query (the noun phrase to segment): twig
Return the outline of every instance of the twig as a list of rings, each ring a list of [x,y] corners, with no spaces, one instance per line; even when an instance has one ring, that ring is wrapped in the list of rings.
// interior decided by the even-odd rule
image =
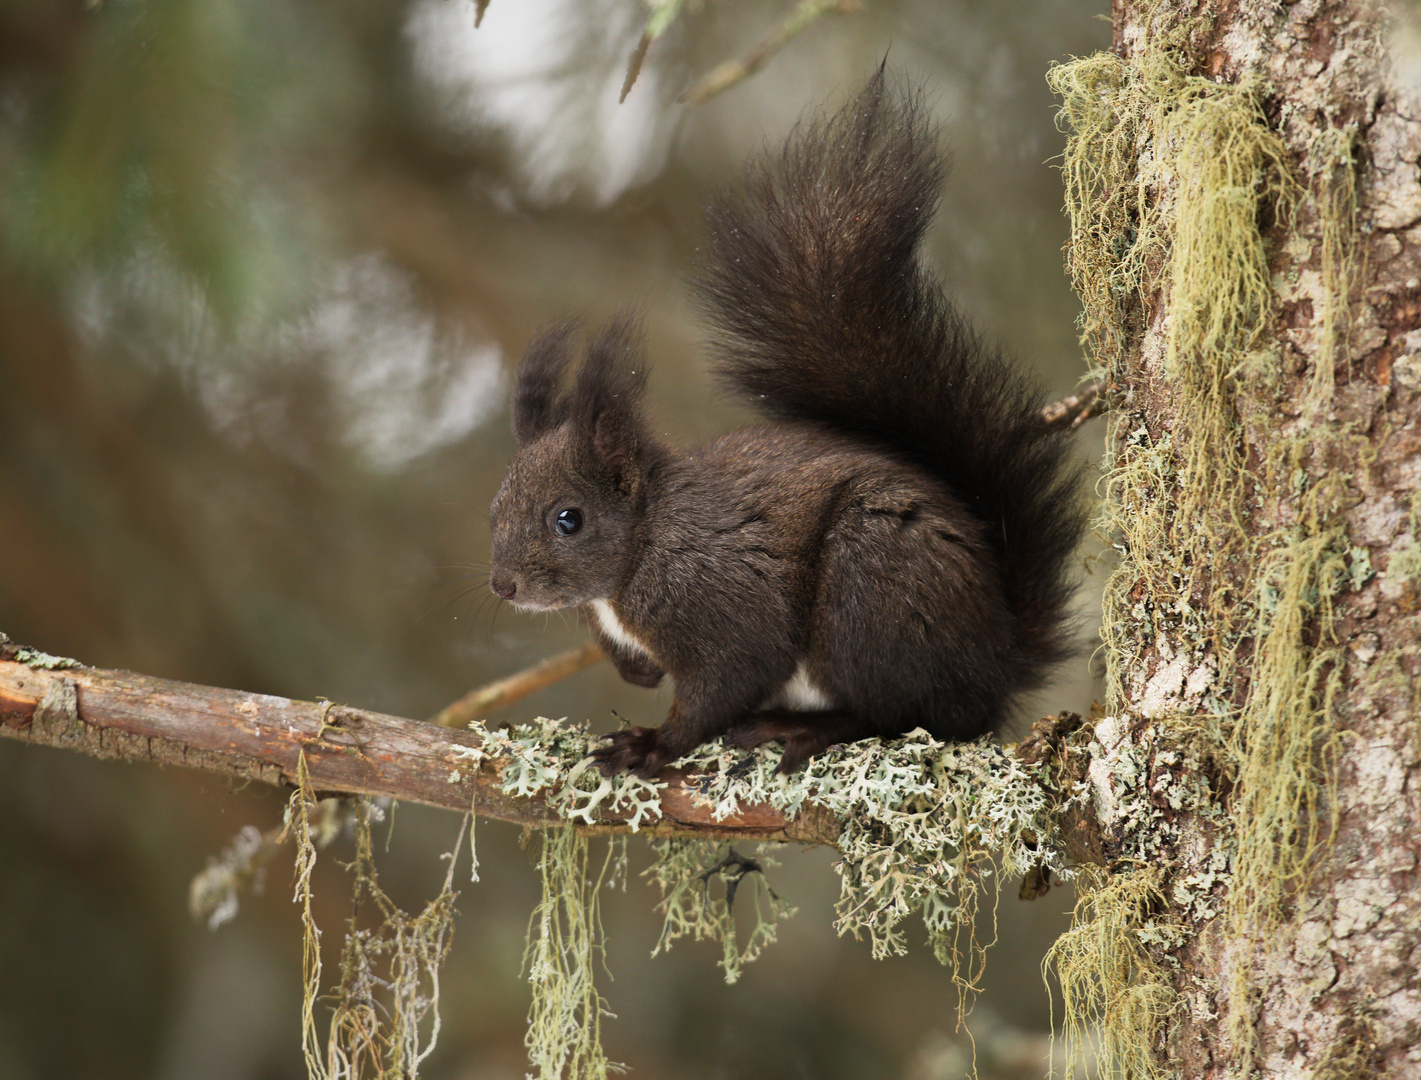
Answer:
[[[650,45],[653,39],[651,33],[643,33],[630,58],[619,97],[619,104],[624,103],[639,75]]]
[[[862,10],[861,0],[802,0],[787,17],[774,27],[742,57],[722,63],[680,95],[678,100],[689,105],[699,105],[748,77],[767,63],[771,56],[807,27],[826,14],[854,14]]]
[[[1048,428],[1067,427],[1074,430],[1087,420],[1107,410],[1109,402],[1103,395],[1107,385],[1102,381],[1096,380],[1087,384],[1076,394],[1047,405],[1042,411],[1042,421]]]
[[[594,641],[549,658],[523,671],[476,689],[447,706],[431,718],[431,723],[450,728],[466,728],[471,721],[483,719],[488,713],[586,668],[603,658],[603,653]]]

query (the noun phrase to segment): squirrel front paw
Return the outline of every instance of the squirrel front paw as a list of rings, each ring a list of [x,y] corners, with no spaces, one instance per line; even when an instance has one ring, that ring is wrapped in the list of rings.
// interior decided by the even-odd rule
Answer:
[[[630,771],[644,779],[652,779],[673,757],[659,745],[658,729],[637,727],[631,728],[607,735],[608,744],[589,753],[601,774],[609,777],[621,772]]]

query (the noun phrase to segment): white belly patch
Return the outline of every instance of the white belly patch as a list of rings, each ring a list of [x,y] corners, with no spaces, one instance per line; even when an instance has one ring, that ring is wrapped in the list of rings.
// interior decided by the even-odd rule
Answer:
[[[793,711],[803,711],[810,712],[831,710],[834,706],[832,699],[825,691],[812,682],[805,666],[801,661],[791,677],[771,700],[766,703],[766,707],[776,707]]]
[[[604,635],[623,648],[640,655],[651,657],[651,651],[625,627],[608,601],[598,599],[590,601],[589,605]]]

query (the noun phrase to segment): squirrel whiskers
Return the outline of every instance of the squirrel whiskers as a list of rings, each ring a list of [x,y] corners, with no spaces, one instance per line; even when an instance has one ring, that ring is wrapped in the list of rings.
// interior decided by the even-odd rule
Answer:
[[[882,69],[838,114],[796,130],[779,153],[751,163],[742,187],[711,204],[708,261],[694,287],[714,334],[715,370],[722,383],[770,417],[767,422],[680,452],[652,436],[641,411],[646,372],[634,321],[621,317],[594,336],[569,390],[562,390],[575,328],[559,323],[534,340],[519,368],[513,426],[521,446],[493,503],[493,591],[502,598],[535,610],[579,606],[624,679],[648,687],[671,673],[676,694],[664,725],[615,733],[595,755],[604,771],[632,769],[646,776],[717,735],[748,748],[773,739],[784,743],[783,772],[830,744],[922,728],[941,738],[963,741],[999,727],[1015,699],[1069,653],[1070,560],[1085,523],[1068,439],[1041,423],[1039,392],[964,322],[919,254],[947,168],[917,94],[891,86]]]

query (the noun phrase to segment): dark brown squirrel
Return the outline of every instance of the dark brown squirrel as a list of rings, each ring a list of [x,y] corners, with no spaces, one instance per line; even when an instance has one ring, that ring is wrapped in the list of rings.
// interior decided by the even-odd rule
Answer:
[[[562,389],[576,325],[556,324],[533,340],[518,369],[512,416],[519,449],[492,504],[492,590],[527,611],[580,607],[624,680],[651,688],[671,674],[675,696],[664,725],[615,732],[593,755],[604,774],[629,769],[645,777],[718,735],[743,748],[782,741],[781,773],[831,744],[922,729],[944,740],[967,740],[1000,727],[1018,693],[1041,684],[1050,667],[1072,652],[1067,616],[1071,557],[1085,523],[1067,437],[1044,427],[1040,396],[1016,369],[966,325],[918,251],[948,169],[917,92],[895,86],[881,68],[856,98],[834,116],[797,128],[781,151],[750,162],[742,185],[709,206],[709,256],[693,287],[714,332],[715,375],[771,419],[682,452],[655,438],[642,415],[646,370],[635,320],[621,316],[593,336],[569,390]]]

